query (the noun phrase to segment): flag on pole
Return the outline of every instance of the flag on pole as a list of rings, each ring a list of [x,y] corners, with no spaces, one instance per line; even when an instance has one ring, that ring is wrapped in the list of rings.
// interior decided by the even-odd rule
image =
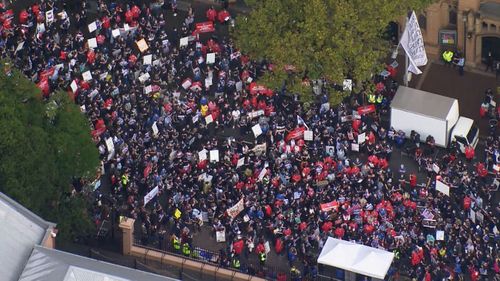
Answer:
[[[415,12],[413,11],[407,23],[404,31],[402,35],[400,43],[409,59],[410,63],[407,70],[415,74],[420,74],[423,72],[417,67],[426,65],[428,61],[425,50],[424,41],[422,35]]]
[[[309,129],[304,120],[298,115],[297,116],[297,124],[298,126],[303,125],[309,130]]]

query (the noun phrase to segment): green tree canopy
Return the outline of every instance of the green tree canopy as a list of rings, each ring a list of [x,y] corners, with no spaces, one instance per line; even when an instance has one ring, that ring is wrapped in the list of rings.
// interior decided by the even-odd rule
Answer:
[[[299,75],[294,77],[299,80],[306,72],[309,79],[315,79],[324,77],[331,81],[341,82],[346,77],[352,78],[359,85],[364,81],[369,80],[372,74],[381,70],[383,60],[388,53],[390,44],[382,38],[389,22],[396,19],[412,9],[419,10],[430,4],[433,0],[313,0],[306,1],[298,0],[263,0],[259,1],[247,0],[247,4],[254,8],[248,16],[237,18],[233,34],[237,47],[255,59],[265,58],[277,65],[275,73],[262,79],[270,86],[274,87],[283,83],[284,65],[294,65]]]
[[[40,90],[15,69],[9,78],[3,70],[5,62],[0,63],[0,134],[0,190],[12,197],[28,208],[44,218],[58,223],[61,235],[66,238],[71,238],[77,233],[85,233],[91,225],[85,207],[79,195],[71,196],[71,182],[74,177],[88,177],[94,174],[99,163],[99,154],[91,138],[89,126],[85,116],[81,113],[79,107],[71,101],[66,93],[62,92],[55,93],[49,101],[43,101]]]

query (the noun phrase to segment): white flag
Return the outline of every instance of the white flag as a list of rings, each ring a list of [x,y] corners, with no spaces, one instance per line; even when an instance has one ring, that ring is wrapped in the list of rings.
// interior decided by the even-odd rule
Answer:
[[[400,43],[409,58],[410,64],[407,70],[415,74],[419,74],[423,73],[417,67],[426,65],[428,61],[425,50],[424,41],[422,35],[415,12],[411,12],[413,13],[408,21],[404,31],[402,35]]]

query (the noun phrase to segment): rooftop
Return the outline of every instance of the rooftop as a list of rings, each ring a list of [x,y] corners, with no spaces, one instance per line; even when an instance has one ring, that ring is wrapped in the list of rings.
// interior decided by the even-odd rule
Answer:
[[[9,281],[17,281],[32,251],[34,245],[41,244],[50,233],[55,224],[45,221],[27,209],[4,194],[0,192],[0,226],[0,259],[0,276],[2,276],[2,280]]]

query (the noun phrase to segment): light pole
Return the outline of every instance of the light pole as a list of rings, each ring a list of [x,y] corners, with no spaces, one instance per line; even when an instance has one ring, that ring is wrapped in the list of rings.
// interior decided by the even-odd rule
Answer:
[[[469,12],[464,11],[463,14],[463,18],[462,16],[463,22],[463,38],[464,42],[463,47],[463,54],[465,60],[466,54],[467,36],[467,23],[468,17],[467,19],[468,13]]]

